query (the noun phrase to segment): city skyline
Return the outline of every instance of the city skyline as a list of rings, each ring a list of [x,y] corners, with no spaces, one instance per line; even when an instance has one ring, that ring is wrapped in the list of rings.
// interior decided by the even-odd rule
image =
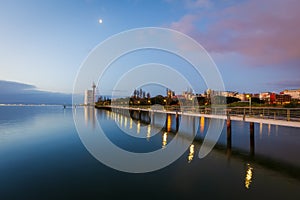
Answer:
[[[162,27],[174,29],[184,33],[196,40],[206,49],[216,64],[224,81],[226,90],[233,91],[255,93],[269,91],[278,93],[284,89],[300,89],[299,71],[300,55],[300,45],[297,38],[300,31],[299,12],[300,2],[292,0],[288,1],[260,1],[256,0],[228,1],[201,0],[193,1],[189,0],[181,1],[171,0],[153,1],[132,1],[81,1],[75,2],[47,1],[18,1],[0,2],[0,24],[3,30],[0,34],[1,45],[0,50],[0,80],[4,80],[28,84],[37,87],[30,89],[54,92],[71,93],[74,81],[81,64],[95,46],[111,36],[120,32],[135,28],[146,27]],[[135,55],[131,55],[125,60],[129,66],[154,61],[168,60],[170,65],[176,65],[178,60],[172,61],[172,57],[157,55],[157,52],[144,52],[150,54],[146,57],[142,53]],[[182,91],[186,86],[174,86],[175,90]],[[200,82],[199,91],[205,87]],[[104,89],[109,90],[110,88],[103,85]],[[119,73],[112,70],[112,74]],[[195,81],[191,75],[191,81]]]

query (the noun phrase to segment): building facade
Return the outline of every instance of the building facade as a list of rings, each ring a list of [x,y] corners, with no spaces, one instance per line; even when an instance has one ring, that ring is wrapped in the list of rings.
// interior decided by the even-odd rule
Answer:
[[[94,98],[94,94],[93,90],[87,90],[85,91],[84,100],[84,105],[94,105],[94,101],[95,103]]]
[[[293,90],[285,90],[280,93],[281,94],[283,94],[290,95],[292,99],[296,99],[300,100],[300,89],[297,89]]]

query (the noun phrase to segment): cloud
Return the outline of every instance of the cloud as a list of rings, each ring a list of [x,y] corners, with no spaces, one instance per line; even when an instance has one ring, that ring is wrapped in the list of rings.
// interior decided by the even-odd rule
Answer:
[[[71,95],[69,94],[50,92],[37,90],[36,86],[17,82],[0,80],[0,103],[3,104],[10,104],[14,103],[21,104],[71,104]]]
[[[213,5],[212,1],[208,0],[185,0],[184,3],[185,3],[185,7],[189,9],[207,8],[209,8],[213,6]]]
[[[268,85],[274,86],[278,88],[282,88],[286,89],[284,88],[295,89],[300,89],[300,80],[282,80],[280,81],[276,81],[267,83],[270,84]]]
[[[196,29],[194,23],[194,22],[198,20],[196,15],[184,15],[179,21],[171,23],[171,28],[179,31],[185,33],[192,33],[196,31]]]
[[[5,94],[22,93],[23,93],[30,90],[34,90],[37,88],[33,85],[27,84],[17,82],[9,81],[0,80],[0,91],[2,95]]]
[[[219,7],[207,12],[197,12],[191,11],[184,16],[179,20],[170,24],[171,28],[181,31],[193,37],[205,47],[209,52],[224,53],[238,53],[248,58],[253,63],[258,65],[275,64],[282,64],[288,62],[294,61],[298,64],[300,60],[300,42],[299,38],[300,32],[300,1],[296,0],[267,0],[263,1],[257,0],[253,0],[240,3],[231,4],[221,8]]]

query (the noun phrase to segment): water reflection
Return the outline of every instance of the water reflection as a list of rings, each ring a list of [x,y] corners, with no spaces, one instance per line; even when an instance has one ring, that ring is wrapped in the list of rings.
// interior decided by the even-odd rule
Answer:
[[[167,144],[167,132],[164,132],[163,137],[162,144],[162,148],[165,148]]]
[[[95,128],[95,121],[96,115],[96,111],[94,107],[86,106],[84,108],[84,116],[85,124],[88,125],[90,121],[92,123],[92,127]]]
[[[141,133],[140,132],[140,126],[141,124],[139,120],[137,123],[137,134]]]
[[[123,115],[120,115],[120,122],[119,122],[121,127],[123,127]]]
[[[261,122],[259,126],[259,131],[260,139],[262,139],[262,132],[263,124]]]
[[[191,144],[189,149],[188,162],[189,163],[193,160],[194,154],[194,144]]]
[[[279,158],[283,161],[286,161],[290,163],[299,163],[296,151],[289,146],[285,140],[286,140],[290,143],[292,137],[289,138],[282,138],[286,136],[281,134],[282,130],[286,130],[294,134],[295,129],[287,128],[276,125],[274,129],[272,124],[254,123],[250,128],[250,136],[249,133],[248,123],[233,122],[233,126],[242,129],[233,129],[231,138],[226,140],[226,129],[225,127],[216,147],[224,149],[228,160],[238,152],[249,156],[252,160],[255,155],[255,159],[263,155],[273,159]],[[209,125],[210,119],[206,119],[202,117],[180,116],[180,134],[173,128],[177,122],[176,115],[151,114],[151,119],[150,123],[144,122],[141,120],[134,120],[125,114],[120,114],[113,112],[108,112],[106,111],[102,113],[109,115],[111,119],[119,123],[119,125],[129,131],[128,133],[144,139],[150,143],[150,138],[154,138],[151,142],[159,141],[158,148],[165,148],[168,143],[168,135],[169,137],[169,143],[175,135],[178,134],[177,140],[185,141],[198,133],[196,136],[196,141],[198,140],[203,141],[205,134],[205,126]],[[95,119],[93,109],[86,107],[84,111],[84,115],[86,123],[89,119],[89,124],[95,123]],[[193,158],[193,152],[198,145],[192,146],[188,143],[190,149],[186,159],[191,162]],[[287,151],[280,151],[275,154],[274,151],[276,145],[283,149],[283,148]],[[255,137],[261,138],[257,141]],[[157,123],[153,123],[155,118]],[[157,137],[156,133],[161,133]],[[272,140],[272,144],[268,142]],[[282,143],[283,139],[285,143]]]
[[[251,181],[252,183],[253,173],[253,169],[248,162],[247,165],[245,180],[245,188],[249,189],[250,187]]]
[[[127,128],[127,117],[124,117],[124,127]]]
[[[205,123],[205,118],[202,116],[200,119],[200,133],[204,134],[202,133],[204,133]]]
[[[172,117],[169,113],[167,116],[167,131],[170,132],[171,131],[172,123]]]
[[[147,194],[151,198],[174,198],[184,196],[189,199],[201,196],[214,199],[221,198],[225,196],[230,199],[259,198],[265,196],[282,199],[287,197],[299,199],[299,168],[292,169],[288,166],[277,165],[280,162],[262,162],[265,158],[258,160],[259,155],[247,165],[248,155],[233,152],[232,161],[228,166],[225,159],[224,148],[215,148],[206,159],[199,161],[196,155],[202,142],[193,142],[194,148],[189,142],[189,148],[184,157],[165,169],[152,173],[148,173],[145,181],[145,176],[138,176],[116,171],[94,161],[82,146],[74,132],[74,126],[72,116],[60,118],[61,110],[55,115],[43,114],[39,115],[37,121],[29,121],[22,123],[20,127],[16,126],[9,132],[17,131],[21,134],[32,132],[40,139],[41,133],[45,133],[49,136],[37,145],[32,145],[32,137],[27,138],[29,144],[23,143],[23,150],[14,142],[23,138],[15,138],[7,146],[11,144],[16,146],[16,150],[10,150],[1,151],[1,193],[2,197],[19,195],[15,198],[29,198],[36,195],[36,191],[46,189],[41,185],[43,174],[53,178],[51,192],[46,191],[45,195],[53,196],[52,192],[62,196],[79,195],[93,191],[98,191],[90,195],[96,198],[118,198],[110,193],[117,188],[122,188],[122,191],[128,191],[122,196],[132,196],[132,186],[138,191],[135,197],[139,197],[143,194]],[[289,141],[299,141],[299,130],[278,126],[279,137],[274,138],[275,128],[272,128],[271,138],[266,137],[257,144],[263,146],[262,151],[274,152],[274,156],[279,154],[282,148],[277,147],[284,142],[285,150],[294,144]],[[238,137],[232,142],[234,146],[244,139],[245,149],[248,150],[249,129],[247,123],[243,124],[236,123],[235,125],[242,127],[241,132],[234,128],[233,133]],[[158,139],[154,137],[156,127],[152,126],[151,146],[154,150],[161,147],[164,131],[157,135]],[[87,109],[84,116],[83,107],[77,110],[84,127],[85,119],[91,119]],[[115,129],[110,136],[118,142],[118,137],[124,135],[119,129]],[[131,150],[153,150],[144,147],[145,140],[139,140],[140,144]],[[147,188],[143,185],[157,185],[157,193],[148,193]],[[129,149],[136,144],[124,139],[123,143],[117,143]],[[186,183],[184,189],[169,193],[168,188],[179,188],[182,182]],[[77,178],[82,184],[79,191],[70,180]],[[98,119],[105,119],[106,112],[98,111]],[[31,179],[33,180],[24,188],[21,181]],[[165,142],[167,142],[167,134],[170,143],[173,133],[165,133]],[[216,180],[218,185],[222,185],[216,194],[212,194],[216,186]],[[23,162],[24,158],[30,151],[31,155],[27,163]],[[263,134],[266,134],[268,125],[263,124]],[[41,153],[49,156],[47,160],[40,158]],[[106,125],[110,125],[107,130],[111,127],[115,127],[114,123],[110,121]],[[164,123],[165,119],[157,117],[156,120]],[[187,118],[182,116],[182,124],[186,123]],[[204,187],[199,187],[199,179],[203,183]],[[85,168],[91,170],[81,170],[82,162]],[[186,167],[188,155],[191,161]],[[226,134],[222,139],[225,145],[226,139]],[[50,141],[49,145],[44,145],[44,141]],[[299,156],[296,148],[294,147],[295,155]],[[65,185],[65,190],[61,190],[61,185]],[[127,117],[128,127],[131,119]],[[132,131],[136,131],[135,122]],[[124,115],[123,120],[123,127],[126,119]],[[191,156],[194,149],[195,158]],[[67,170],[76,166],[73,171]],[[109,113],[114,120],[115,115]],[[268,144],[272,138],[272,146]],[[54,130],[52,124],[57,124]],[[191,130],[189,125],[185,130]],[[145,184],[136,184],[144,181]],[[297,162],[299,157],[294,157]],[[8,131],[7,126],[3,130]],[[170,182],[170,176],[174,181]],[[91,120],[88,125],[91,126]],[[21,191],[16,193],[17,189]],[[15,167],[11,167],[13,163]],[[273,188],[281,188],[276,190]]]
[[[148,142],[151,136],[151,126],[150,123],[147,127],[147,135],[146,135]]]
[[[130,117],[130,123],[129,128],[132,129],[133,123],[133,121]]]

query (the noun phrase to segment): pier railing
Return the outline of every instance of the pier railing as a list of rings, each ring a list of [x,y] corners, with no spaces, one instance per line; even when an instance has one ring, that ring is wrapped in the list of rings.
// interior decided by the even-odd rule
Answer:
[[[251,117],[251,118],[270,119],[276,120],[293,121],[300,121],[300,108],[283,108],[261,107],[226,107],[228,108],[220,107],[215,107],[209,108],[211,107],[193,106],[164,106],[163,109],[167,111],[176,111],[186,113],[210,114],[219,115],[227,115],[239,117],[243,118],[243,119]],[[122,107],[130,109],[145,109],[152,110],[151,106],[130,106],[130,107],[122,105],[107,106],[110,107]]]
[[[283,120],[288,121],[300,121],[300,109],[298,108],[273,108],[265,107],[261,108],[257,107],[252,108],[246,107],[248,108],[238,107],[234,107],[236,108],[231,108],[230,115],[258,118],[265,119]]]

